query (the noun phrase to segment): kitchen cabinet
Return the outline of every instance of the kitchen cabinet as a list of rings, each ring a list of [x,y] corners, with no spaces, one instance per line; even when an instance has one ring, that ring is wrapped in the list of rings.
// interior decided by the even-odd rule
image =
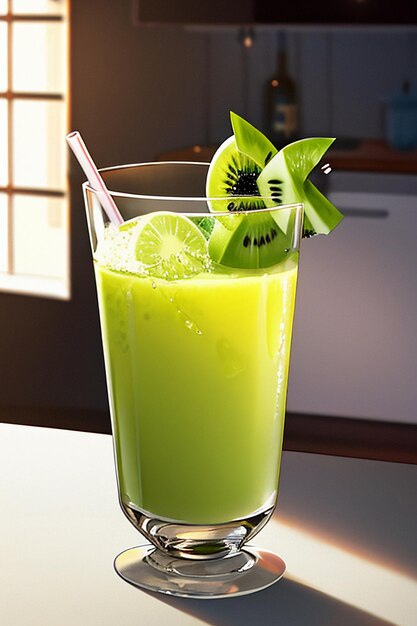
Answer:
[[[287,411],[294,412],[417,423],[417,240],[417,193],[415,176],[336,174],[327,191],[328,196],[345,214],[345,219],[330,236],[303,240],[300,258],[299,288],[297,299]]]

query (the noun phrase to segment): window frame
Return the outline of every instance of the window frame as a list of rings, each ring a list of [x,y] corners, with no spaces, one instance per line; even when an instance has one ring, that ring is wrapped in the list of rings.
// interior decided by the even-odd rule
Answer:
[[[16,293],[67,300],[71,298],[70,259],[70,194],[67,163],[65,165],[65,188],[61,189],[22,187],[14,184],[13,159],[13,103],[18,100],[50,102],[62,102],[65,106],[65,132],[69,130],[69,83],[70,79],[69,62],[70,29],[69,22],[70,9],[69,0],[62,0],[65,4],[65,12],[57,14],[39,13],[27,14],[13,13],[13,0],[7,0],[7,13],[0,16],[0,23],[6,23],[7,49],[7,66],[6,70],[7,90],[0,92],[0,101],[6,101],[7,115],[7,185],[0,185],[0,194],[6,194],[6,222],[7,234],[4,240],[7,242],[6,267],[5,271],[0,271],[0,292]],[[22,274],[16,274],[14,270],[14,244],[13,199],[16,194],[41,197],[46,199],[57,198],[65,200],[66,262],[66,274],[64,278],[33,276]],[[66,47],[67,79],[64,92],[25,92],[13,90],[13,24],[18,23],[65,23],[67,28]]]

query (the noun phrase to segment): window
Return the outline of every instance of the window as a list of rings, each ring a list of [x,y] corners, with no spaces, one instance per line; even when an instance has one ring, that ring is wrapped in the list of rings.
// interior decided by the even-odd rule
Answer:
[[[69,207],[67,173],[67,151],[65,136],[68,130],[68,0],[0,0],[0,291],[27,293],[64,299],[69,298]]]

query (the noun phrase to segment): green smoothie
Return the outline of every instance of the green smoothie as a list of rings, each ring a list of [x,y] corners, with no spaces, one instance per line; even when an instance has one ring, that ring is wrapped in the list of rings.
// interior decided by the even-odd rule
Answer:
[[[122,271],[108,266],[105,257],[95,261],[95,266],[121,501],[127,505],[159,518],[198,524],[215,524],[245,517],[274,504],[278,482],[283,432],[290,347],[297,276],[298,255],[294,251],[280,264],[264,270],[237,270],[218,266],[184,279],[169,280]]]

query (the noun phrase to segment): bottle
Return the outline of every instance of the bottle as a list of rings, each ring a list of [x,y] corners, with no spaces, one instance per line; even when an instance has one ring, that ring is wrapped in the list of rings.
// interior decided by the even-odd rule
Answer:
[[[288,73],[286,52],[282,49],[278,53],[278,63],[277,70],[272,78],[267,81],[266,90],[266,112],[265,133],[278,149],[291,142],[296,138],[298,125],[297,114],[296,86],[294,81]]]

